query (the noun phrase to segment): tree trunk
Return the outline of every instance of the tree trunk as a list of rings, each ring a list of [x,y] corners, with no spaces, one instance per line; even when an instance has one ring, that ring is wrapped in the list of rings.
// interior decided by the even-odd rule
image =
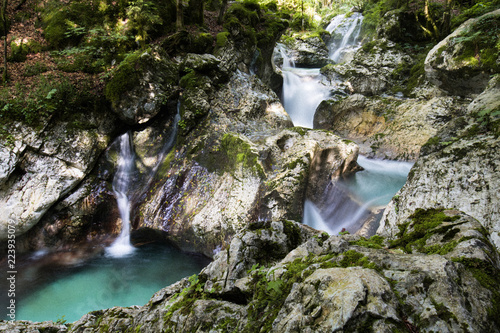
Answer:
[[[183,9],[183,0],[176,0],[176,30],[179,31],[183,30],[184,28]]]
[[[223,17],[227,6],[228,0],[223,0],[222,3],[222,5],[220,9],[218,18],[217,22],[219,25],[223,23]]]
[[[446,0],[446,6],[443,15],[441,33],[441,37],[447,36],[450,32],[451,26],[451,12],[453,4],[453,0]]]
[[[3,25],[3,29],[4,35],[2,36],[4,47],[3,57],[4,65],[2,77],[2,81],[4,84],[7,80],[8,73],[7,70],[7,45],[8,25],[6,12],[7,10],[7,4],[8,0],[3,0],[1,12],[0,14]]]
[[[432,37],[437,40],[439,37],[439,32],[437,27],[431,15],[430,14],[429,4],[429,0],[425,0],[424,3],[424,15],[428,23],[431,27],[427,29],[430,31],[431,31]]]

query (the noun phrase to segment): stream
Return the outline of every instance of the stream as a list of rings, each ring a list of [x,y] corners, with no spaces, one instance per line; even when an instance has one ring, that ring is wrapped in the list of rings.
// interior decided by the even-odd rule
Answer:
[[[113,182],[113,191],[116,197],[122,223],[121,233],[109,247],[86,256],[68,253],[37,252],[20,260],[16,299],[17,307],[16,319],[33,321],[58,320],[74,321],[90,311],[119,306],[144,305],[156,291],[187,276],[198,273],[209,261],[206,257],[185,253],[165,245],[151,244],[135,248],[130,242],[131,185],[134,181],[135,165],[136,158],[130,132],[117,138],[120,151],[117,170]],[[365,169],[326,189],[321,202],[305,201],[303,223],[335,235],[344,230],[355,232],[368,217],[383,208],[403,185],[412,164],[403,162],[372,160],[360,156],[357,163]],[[333,87],[326,85],[322,79],[319,68],[297,68],[287,55],[283,45],[278,44],[275,51],[282,53],[283,63],[282,69],[284,80],[282,101],[295,126],[312,128],[314,115],[318,104],[330,96]],[[342,39],[334,38],[330,45],[330,59],[336,63],[360,47],[358,39],[362,18],[361,14],[354,14],[348,18],[337,16],[326,29],[333,34],[342,35]],[[172,148],[177,131],[177,115],[167,143],[160,156],[165,155]],[[0,306],[7,306],[7,295],[0,295]],[[7,290],[7,281],[0,281],[2,289]],[[158,166],[154,166],[152,173],[157,172]]]
[[[320,202],[305,201],[303,223],[333,235],[343,231],[354,233],[359,230],[368,219],[379,219],[384,208],[405,183],[413,163],[370,159],[360,155],[357,162],[364,169],[327,188]],[[313,128],[314,115],[320,103],[334,94],[340,82],[327,83],[320,72],[320,68],[299,68],[295,66],[293,59],[284,45],[278,44],[274,53],[279,53],[283,62],[281,67],[284,79],[282,98],[284,107],[291,118],[295,126]],[[342,15],[336,16],[325,29],[331,34],[331,40],[328,46],[329,58],[333,63],[340,63],[348,60],[361,46],[359,39],[363,17],[360,13],[354,13],[350,16]],[[376,228],[371,227],[372,235]]]

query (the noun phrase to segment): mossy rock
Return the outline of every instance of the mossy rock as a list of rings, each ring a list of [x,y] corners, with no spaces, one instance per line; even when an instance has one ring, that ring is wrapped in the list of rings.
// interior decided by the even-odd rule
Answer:
[[[230,168],[234,170],[240,166],[244,169],[249,170],[253,173],[263,178],[266,176],[262,165],[260,161],[258,152],[252,148],[252,143],[244,137],[239,135],[229,133],[224,135],[221,141],[221,147],[227,156],[230,166]]]
[[[213,49],[214,41],[213,37],[208,33],[194,33],[192,34],[187,31],[183,30],[176,33],[168,37],[163,41],[161,45],[164,50],[170,55],[182,54],[187,53],[196,53],[200,54],[207,53],[211,53]]]
[[[107,83],[105,87],[105,97],[114,105],[118,102],[124,93],[131,90],[139,84],[139,72],[140,65],[139,60],[142,53],[141,51],[137,51],[128,55],[119,65],[114,72],[111,79]]]

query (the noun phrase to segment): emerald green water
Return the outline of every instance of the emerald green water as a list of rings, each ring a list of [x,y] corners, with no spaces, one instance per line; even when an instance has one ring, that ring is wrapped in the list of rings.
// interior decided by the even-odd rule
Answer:
[[[118,306],[145,305],[155,292],[185,277],[199,273],[202,268],[208,264],[208,259],[201,256],[184,253],[170,247],[154,245],[141,247],[128,256],[120,258],[115,258],[104,255],[97,256],[80,264],[69,266],[40,265],[43,258],[21,265],[18,269],[18,278],[16,282],[16,320],[42,321],[63,319],[69,322],[75,321],[88,312]],[[0,295],[4,300],[0,303],[5,304],[7,295]]]

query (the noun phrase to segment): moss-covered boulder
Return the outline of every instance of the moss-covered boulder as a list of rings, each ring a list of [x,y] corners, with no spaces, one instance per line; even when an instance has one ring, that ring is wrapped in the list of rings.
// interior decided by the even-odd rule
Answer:
[[[427,79],[449,93],[464,96],[481,93],[487,85],[491,74],[500,72],[499,61],[500,47],[498,43],[498,35],[500,31],[500,10],[496,10],[480,17],[468,20],[447,37],[437,44],[429,53],[425,61],[425,71]]]
[[[440,130],[436,136],[430,139],[422,149],[421,155],[409,175],[407,183],[389,205],[384,214],[383,223],[378,232],[391,233],[419,208],[427,209],[443,207],[458,209],[476,218],[486,229],[492,242],[500,249],[500,217],[498,192],[500,159],[499,152],[499,123],[500,113],[497,97],[500,93],[498,75],[491,80],[489,87],[470,104],[465,115],[461,117],[456,117]]]
[[[137,51],[127,56],[117,67],[112,73],[111,79],[106,83],[105,92],[106,98],[111,102],[113,110],[123,121],[129,124],[145,123],[165,109],[166,102],[177,98],[178,92],[178,69],[176,65],[166,57],[164,53],[157,49],[151,49],[147,51]]]

